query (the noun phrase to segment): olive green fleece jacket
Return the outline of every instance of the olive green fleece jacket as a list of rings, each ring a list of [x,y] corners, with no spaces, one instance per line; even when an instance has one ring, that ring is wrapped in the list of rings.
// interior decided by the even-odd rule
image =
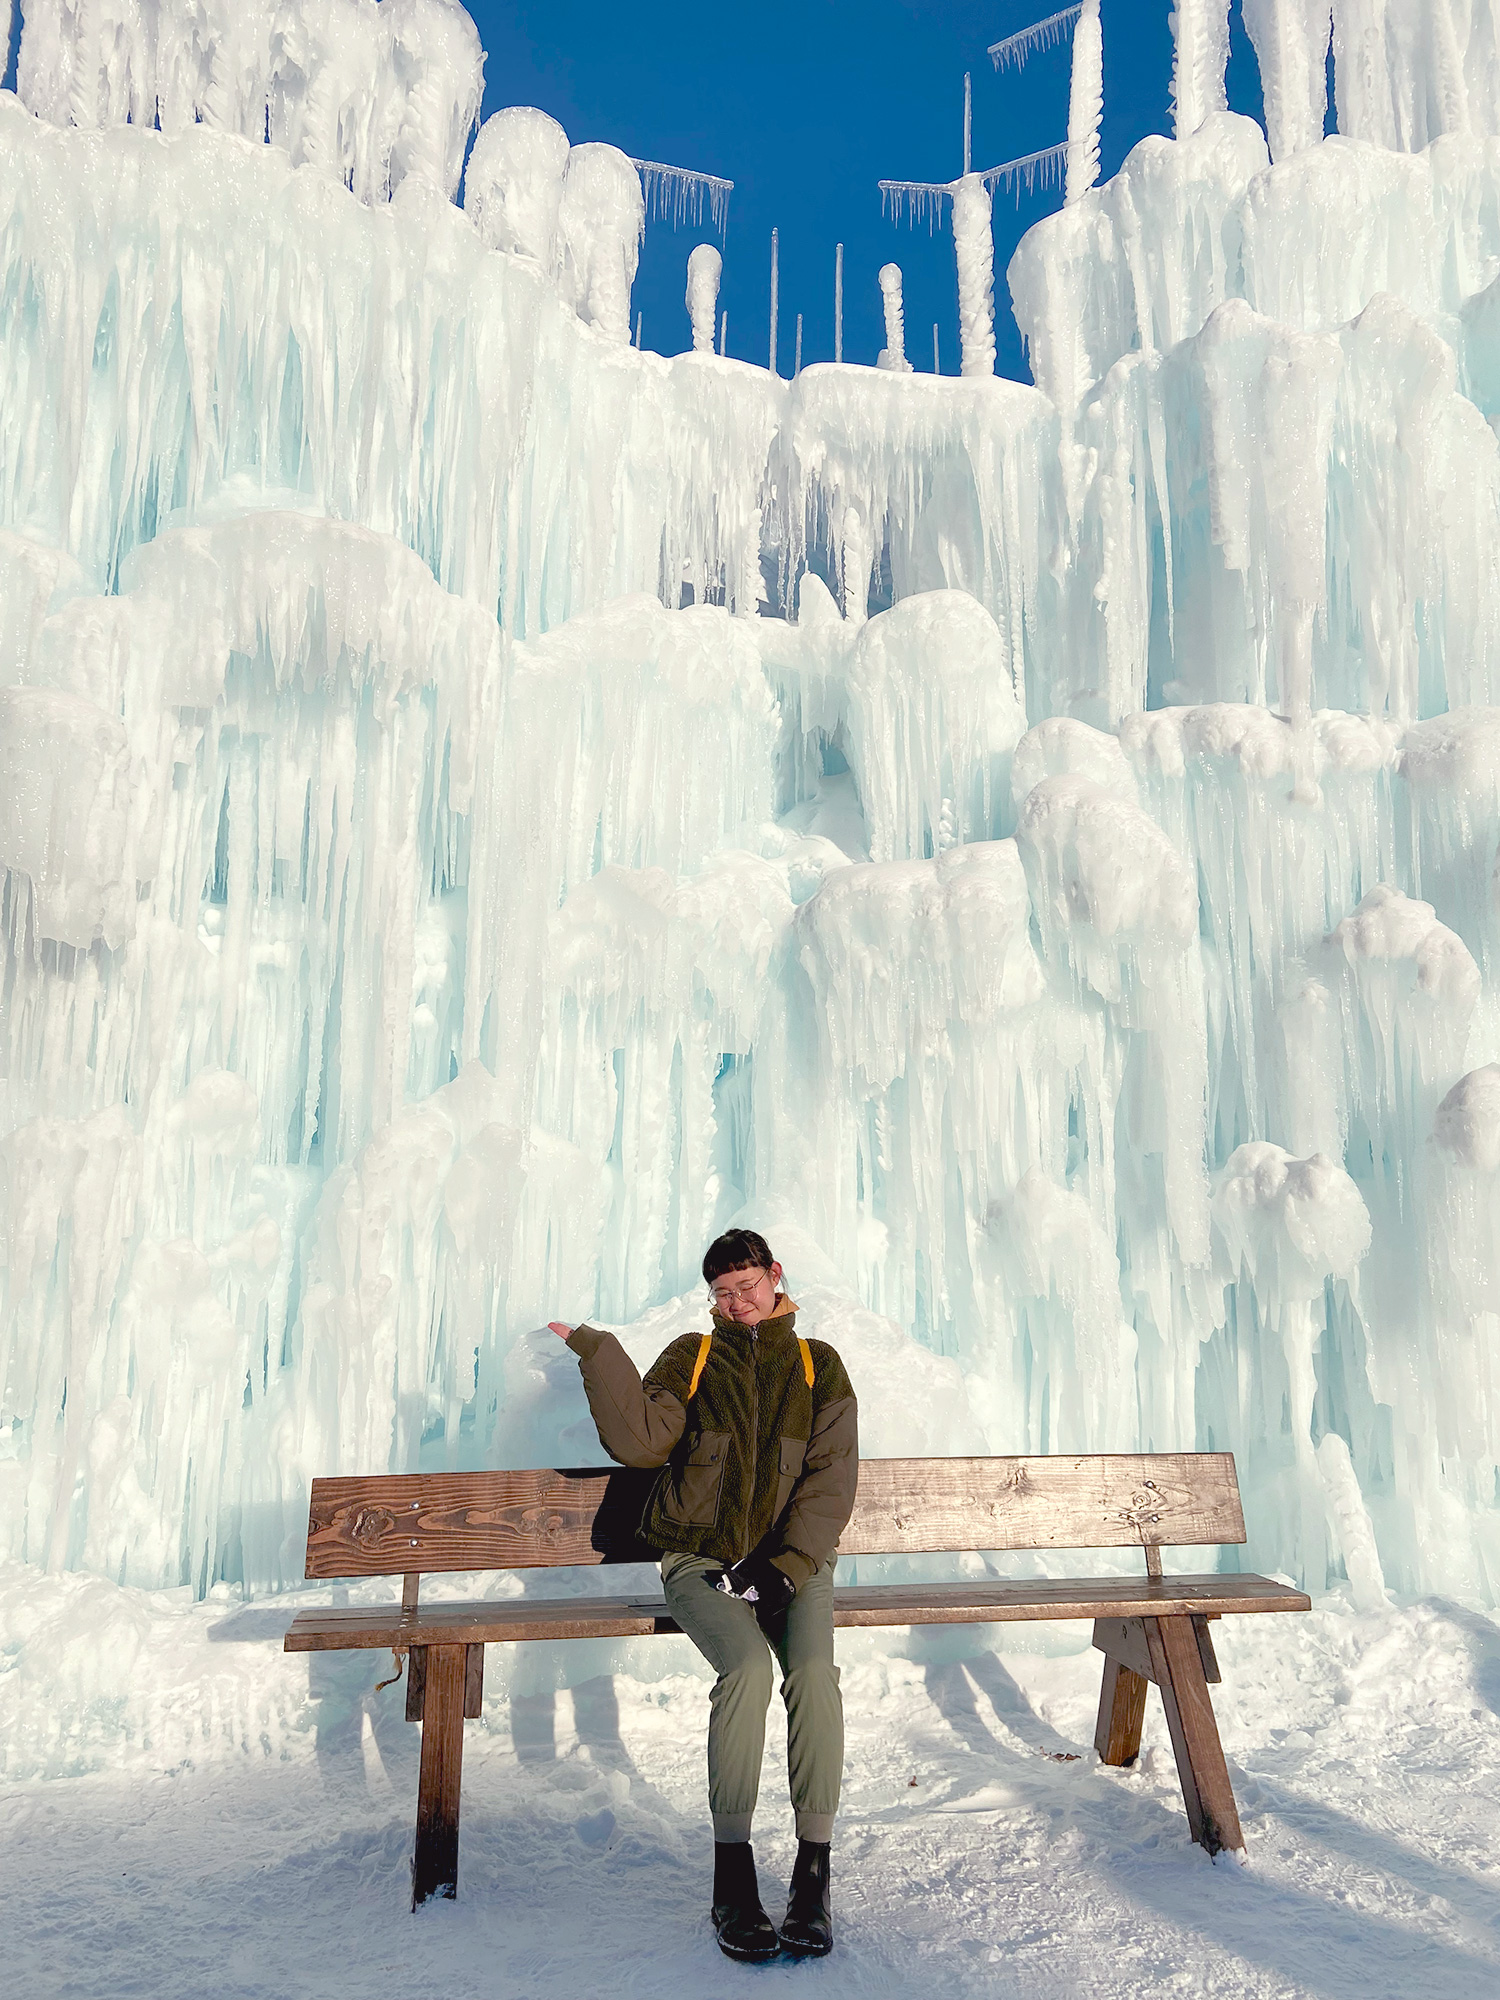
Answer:
[[[772,1316],[752,1328],[713,1314],[712,1346],[695,1394],[689,1393],[702,1339],[698,1332],[681,1336],[660,1355],[643,1380],[614,1335],[587,1325],[576,1327],[567,1343],[578,1356],[589,1405],[605,1450],[624,1466],[662,1469],[642,1517],[641,1532],[651,1546],[732,1564],[759,1549],[799,1587],[832,1556],[853,1508],[858,1470],[857,1403],[837,1351],[822,1341],[808,1340],[815,1378],[809,1387],[795,1330],[795,1306],[781,1297]]]

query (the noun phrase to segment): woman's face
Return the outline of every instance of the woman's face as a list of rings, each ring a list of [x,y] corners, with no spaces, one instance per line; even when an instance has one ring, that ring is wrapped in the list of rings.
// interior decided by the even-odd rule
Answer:
[[[726,1318],[736,1323],[752,1325],[768,1317],[773,1309],[782,1276],[782,1266],[774,1262],[768,1270],[758,1266],[746,1266],[722,1274],[714,1280],[710,1289],[716,1309]]]

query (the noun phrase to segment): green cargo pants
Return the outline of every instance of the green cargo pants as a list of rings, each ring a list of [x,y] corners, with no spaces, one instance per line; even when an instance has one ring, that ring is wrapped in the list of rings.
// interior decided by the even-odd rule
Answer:
[[[833,1558],[800,1587],[790,1606],[762,1631],[752,1605],[716,1590],[706,1579],[723,1571],[724,1563],[684,1554],[667,1554],[661,1563],[667,1609],[716,1671],[708,1736],[709,1795],[716,1841],[748,1841],[759,1788],[767,1711],[772,1693],[772,1649],[782,1668],[781,1694],[787,1708],[789,1783],[799,1839],[828,1842],[839,1799],[843,1758],[843,1712],[833,1648]]]

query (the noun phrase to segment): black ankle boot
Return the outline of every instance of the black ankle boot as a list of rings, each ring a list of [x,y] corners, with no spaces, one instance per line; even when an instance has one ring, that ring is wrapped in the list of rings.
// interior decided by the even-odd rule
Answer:
[[[801,1956],[821,1956],[830,1952],[833,1945],[830,1890],[830,1844],[799,1840],[786,1915],[780,1930],[780,1943],[786,1951]]]
[[[761,1962],[776,1956],[780,1948],[779,1937],[761,1905],[752,1848],[749,1842],[715,1842],[714,1890],[711,1916],[721,1951],[733,1959]]]

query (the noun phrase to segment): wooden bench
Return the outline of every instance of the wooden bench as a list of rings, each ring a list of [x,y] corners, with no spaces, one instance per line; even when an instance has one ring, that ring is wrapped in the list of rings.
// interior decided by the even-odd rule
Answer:
[[[835,1625],[845,1627],[1089,1618],[1105,1659],[1095,1742],[1103,1762],[1127,1766],[1138,1755],[1148,1683],[1161,1693],[1192,1835],[1212,1854],[1244,1843],[1208,1690],[1219,1678],[1208,1622],[1233,1613],[1308,1610],[1307,1595],[1257,1574],[1162,1575],[1161,1548],[1245,1542],[1234,1462],[1228,1453],[861,1461],[855,1512],[839,1544],[842,1555],[1140,1547],[1146,1575],[850,1586],[835,1591]],[[660,1597],[536,1597],[418,1604],[421,1573],[573,1566],[649,1558],[634,1533],[653,1474],[587,1468],[324,1479],[313,1482],[306,1564],[309,1579],[403,1575],[402,1605],[303,1611],[285,1634],[287,1652],[391,1648],[408,1659],[406,1718],[423,1721],[412,1904],[456,1893],[463,1720],[481,1713],[485,1644],[578,1638],[631,1638],[679,1631]]]

